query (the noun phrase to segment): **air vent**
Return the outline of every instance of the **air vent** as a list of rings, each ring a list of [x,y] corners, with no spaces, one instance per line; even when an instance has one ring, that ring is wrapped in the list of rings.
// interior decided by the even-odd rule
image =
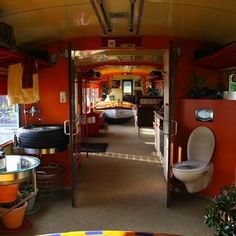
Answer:
[[[123,18],[128,18],[129,17],[129,13],[127,12],[110,12],[109,15],[110,13],[110,18],[115,19],[120,18],[118,19]]]

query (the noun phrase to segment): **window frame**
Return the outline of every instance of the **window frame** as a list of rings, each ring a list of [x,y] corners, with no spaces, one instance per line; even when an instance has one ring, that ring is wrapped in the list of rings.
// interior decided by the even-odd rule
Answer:
[[[16,106],[16,108],[12,108],[15,110],[17,122],[16,126],[14,126],[11,128],[6,126],[5,131],[3,126],[2,128],[1,125],[4,123],[0,123],[0,129],[0,133],[4,133],[7,129],[12,130],[9,133],[11,134],[12,132],[12,134],[11,138],[6,137],[6,139],[5,141],[3,137],[3,141],[0,142],[0,147],[4,147],[9,145],[12,144],[13,140],[13,136],[15,132],[21,125],[21,106],[19,104],[16,104],[12,106]],[[7,95],[0,95],[0,97],[7,97]],[[6,109],[8,110],[9,108],[8,109],[9,105]]]

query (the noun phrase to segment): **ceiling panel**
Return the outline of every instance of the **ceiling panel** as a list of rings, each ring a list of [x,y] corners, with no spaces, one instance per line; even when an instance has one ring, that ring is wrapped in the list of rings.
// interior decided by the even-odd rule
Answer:
[[[220,1],[216,0],[208,1],[187,0],[183,1],[166,1],[150,0],[145,2],[142,23],[142,34],[148,34],[161,35],[184,38],[197,39],[207,42],[211,42],[222,45],[232,42],[236,39],[236,26],[233,21],[236,17],[236,1]]]
[[[19,45],[36,46],[50,42],[68,38],[87,36],[94,36],[103,34],[99,21],[89,0],[33,0],[29,1],[21,0],[0,0],[0,21],[4,22],[13,26],[17,43]],[[141,21],[141,27],[140,31],[141,35],[147,35],[170,36],[181,38],[190,38],[198,39],[204,42],[209,42],[223,46],[236,40],[236,26],[235,22],[236,16],[236,0],[172,0],[144,0],[144,6]],[[120,35],[127,36],[135,34],[128,31],[129,25],[129,18],[112,18],[111,22],[114,30],[109,35]],[[108,0],[103,1],[109,17],[109,13],[125,12],[129,14],[129,0],[120,0],[118,1]],[[134,11],[134,27],[137,31],[137,21],[139,13],[139,5],[141,0],[136,0]],[[97,1],[95,0],[97,8],[98,6]]]
[[[98,24],[96,16],[94,14],[93,10],[87,1],[63,1],[38,1],[36,0],[30,3],[28,1],[8,1],[9,5],[5,4],[3,7],[0,3],[0,9],[6,8],[0,17],[0,21],[2,21],[13,26],[18,46],[19,45],[29,44],[28,45],[37,43],[37,45],[44,44],[48,42],[69,38],[83,36],[100,35],[101,30]],[[10,2],[18,2],[14,8],[14,4],[10,4]]]

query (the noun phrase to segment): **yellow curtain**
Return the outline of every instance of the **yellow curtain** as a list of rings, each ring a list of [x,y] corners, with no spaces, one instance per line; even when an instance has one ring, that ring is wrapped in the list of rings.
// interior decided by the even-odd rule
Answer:
[[[8,76],[8,91],[9,105],[18,104],[30,104],[35,103],[39,101],[39,91],[38,78],[38,74],[33,74],[33,87],[31,88],[26,88],[22,89],[22,85],[23,67],[21,63],[17,63],[19,64],[10,65],[9,67]]]

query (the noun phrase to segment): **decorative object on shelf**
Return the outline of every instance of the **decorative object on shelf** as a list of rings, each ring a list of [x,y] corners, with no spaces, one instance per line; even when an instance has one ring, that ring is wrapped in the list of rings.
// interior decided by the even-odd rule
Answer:
[[[204,94],[203,87],[203,77],[198,75],[193,71],[190,78],[190,82],[192,86],[192,88],[189,94],[190,97],[193,98],[203,98]]]
[[[236,73],[234,73],[236,72],[232,73],[229,75],[229,79],[228,84],[229,82],[228,87],[229,91],[236,91]]]
[[[220,193],[216,196],[211,204],[207,206],[204,216],[204,219],[205,217],[204,223],[208,225],[208,227],[213,227],[215,230],[215,234],[218,235],[223,236],[236,235],[236,186],[234,185],[229,185],[221,189]]]
[[[194,72],[193,71],[190,80],[192,87],[192,88],[189,93],[189,97],[192,98],[200,99],[203,98],[218,99],[222,99],[223,95],[222,91],[208,88],[209,87],[204,87],[204,80],[202,76],[198,75]]]
[[[120,85],[120,80],[112,80],[112,88],[120,88],[121,84]]]
[[[228,100],[236,100],[236,91],[223,91],[223,99]]]
[[[18,206],[15,205],[17,205],[22,201],[22,197],[20,193],[18,193],[17,198],[15,201],[7,203],[4,203],[0,204],[0,213],[3,213],[13,207],[16,206],[16,207],[7,213],[2,216],[2,220],[4,227],[10,229],[14,229],[19,228],[22,224],[24,217],[25,211],[27,206],[27,202],[24,202]]]

